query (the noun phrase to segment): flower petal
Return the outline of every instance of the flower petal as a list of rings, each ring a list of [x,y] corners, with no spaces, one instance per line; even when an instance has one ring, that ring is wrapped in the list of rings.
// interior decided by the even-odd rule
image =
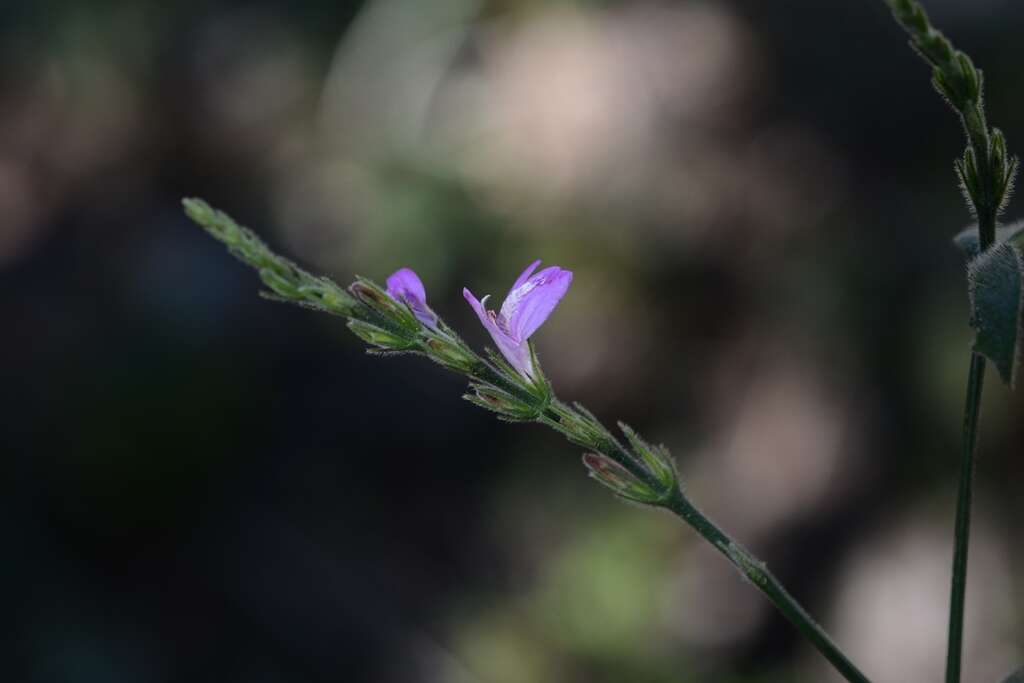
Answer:
[[[464,297],[477,314],[482,324],[488,331],[500,352],[516,370],[528,378],[533,378],[532,360],[528,345],[513,338],[500,327],[492,313],[485,309],[486,296],[483,301],[479,300],[465,287],[463,293]]]
[[[412,270],[408,268],[402,268],[397,271],[387,278],[387,293],[397,300],[402,301],[405,296],[411,296],[426,304],[426,294],[424,286],[417,274]]]
[[[502,322],[512,337],[518,341],[524,342],[543,324],[566,293],[572,281],[572,272],[554,266],[545,269],[512,291],[502,306],[501,313]]]
[[[542,261],[539,259],[528,265],[515,282],[511,288],[508,296],[512,296],[510,295],[527,281]]]
[[[429,307],[426,302],[426,293],[423,283],[415,272],[408,268],[402,268],[397,271],[387,278],[387,293],[396,300],[405,303],[414,314],[419,321],[428,326],[437,329],[437,316]]]

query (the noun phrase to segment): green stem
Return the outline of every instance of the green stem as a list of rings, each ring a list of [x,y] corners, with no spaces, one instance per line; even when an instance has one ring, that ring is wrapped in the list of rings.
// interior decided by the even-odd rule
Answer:
[[[946,683],[960,683],[962,666],[964,615],[975,465],[980,415],[986,365],[986,359],[978,353],[972,351],[971,356],[963,424],[963,449],[960,469],[954,539],[954,551],[950,600],[950,613],[948,629]],[[997,218],[996,202],[988,201],[979,213],[979,232],[980,252],[990,248],[995,240]],[[990,149],[977,151],[982,159],[982,168],[991,168]],[[992,178],[990,173],[984,176],[982,185],[987,195],[991,194]]]
[[[982,76],[968,56],[956,49],[930,22],[924,10],[916,0],[886,0],[898,21],[910,35],[912,44],[933,68],[933,82],[961,117],[967,138],[968,149],[958,166],[960,178],[971,206],[978,216],[980,253],[991,247],[995,239],[997,219],[1016,169],[1016,161],[1008,158],[1004,136],[995,129],[990,129],[984,114]],[[981,355],[972,351],[963,430],[963,446],[956,517],[946,677],[946,683],[960,683],[963,642],[963,628],[970,527],[978,427],[986,361]]]
[[[955,541],[952,580],[947,658],[946,683],[960,683],[961,670],[964,612],[973,486],[978,429],[986,363],[985,358],[974,352],[971,358],[963,430],[963,455],[961,466],[955,528]]]
[[[786,590],[777,578],[767,569],[766,565],[736,543],[683,496],[680,492],[664,506],[678,516],[721,552],[743,575],[747,577],[790,622],[797,628],[846,680],[852,683],[870,683],[869,679],[854,665],[822,628]]]

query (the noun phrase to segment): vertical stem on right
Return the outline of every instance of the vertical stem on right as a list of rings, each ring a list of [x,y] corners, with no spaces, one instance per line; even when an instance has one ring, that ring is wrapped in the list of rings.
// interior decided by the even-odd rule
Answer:
[[[985,357],[972,352],[968,383],[963,430],[963,455],[961,463],[955,530],[955,541],[952,580],[947,658],[946,683],[960,683],[967,568],[977,439],[986,364]]]

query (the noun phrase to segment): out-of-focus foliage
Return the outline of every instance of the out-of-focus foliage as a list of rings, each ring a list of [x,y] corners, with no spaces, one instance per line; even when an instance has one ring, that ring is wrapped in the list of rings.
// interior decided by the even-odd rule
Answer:
[[[3,680],[56,681],[620,681],[829,681],[820,661],[724,561],[669,519],[613,500],[586,479],[578,453],[545,431],[497,424],[460,400],[462,382],[416,360],[369,361],[338,320],[262,302],[251,277],[179,215],[180,196],[207,196],[312,272],[380,278],[405,264],[427,282],[432,306],[479,347],[487,341],[459,292],[501,293],[522,265],[539,256],[575,271],[574,286],[536,342],[557,391],[670,446],[692,497],[771,566],[869,673],[888,680],[937,680],[941,672],[959,424],[969,330],[963,263],[947,238],[970,220],[951,184],[961,132],[935,99],[882,2],[419,1],[315,2],[73,2],[10,0],[0,14],[0,440],[12,473],[0,523],[11,542],[0,585],[16,634],[5,643]],[[1021,404],[996,388],[986,407],[967,625],[966,678],[996,681],[1021,661]],[[990,1],[930,4],[933,17],[986,72],[988,111],[1012,140],[1024,139],[1024,108],[1014,59],[1024,8]]]

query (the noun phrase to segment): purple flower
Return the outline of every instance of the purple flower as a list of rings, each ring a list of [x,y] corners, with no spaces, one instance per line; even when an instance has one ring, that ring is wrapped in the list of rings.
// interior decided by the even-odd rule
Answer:
[[[543,324],[566,293],[572,281],[572,272],[553,266],[532,275],[542,261],[538,260],[528,266],[516,281],[497,314],[484,308],[488,297],[478,301],[468,288],[463,290],[464,296],[492,337],[499,350],[514,368],[529,379],[535,378],[528,341],[529,337]]]
[[[427,306],[425,289],[423,283],[414,271],[408,268],[401,268],[386,279],[387,293],[395,300],[406,304],[420,322],[429,327],[437,330],[437,315]]]

